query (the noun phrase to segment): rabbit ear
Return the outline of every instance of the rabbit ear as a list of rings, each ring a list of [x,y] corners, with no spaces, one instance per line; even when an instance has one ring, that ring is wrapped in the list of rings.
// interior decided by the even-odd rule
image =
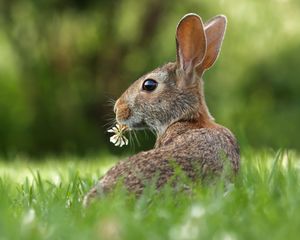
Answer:
[[[198,72],[202,72],[211,67],[215,62],[219,54],[223,40],[226,28],[227,20],[225,16],[223,15],[219,15],[210,20],[206,23],[205,24],[205,32],[207,41],[207,45],[206,54],[204,59],[199,67],[197,68]]]
[[[180,21],[177,27],[176,34],[177,59],[177,64],[178,68],[184,71],[188,75],[192,74],[196,66],[200,64],[204,58],[206,49],[206,40],[204,28],[201,18],[195,14],[186,14]]]

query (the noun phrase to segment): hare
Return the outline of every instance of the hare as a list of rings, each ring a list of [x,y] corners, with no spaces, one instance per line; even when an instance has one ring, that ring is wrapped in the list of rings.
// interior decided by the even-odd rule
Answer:
[[[222,15],[215,17],[203,24],[200,16],[191,13],[184,16],[178,24],[176,31],[176,38],[177,58],[176,62],[168,63],[139,78],[128,88],[116,102],[114,108],[117,122],[132,129],[150,128],[156,132],[157,137],[154,149],[145,152],[141,152],[118,163],[108,171],[88,193],[83,200],[86,207],[94,198],[104,195],[115,187],[121,178],[127,190],[138,195],[142,193],[146,183],[154,179],[157,189],[169,181],[174,174],[174,165],[170,164],[170,160],[174,161],[191,180],[202,180],[211,175],[217,176],[221,174],[224,168],[224,158],[228,159],[233,175],[238,172],[240,159],[238,144],[233,134],[226,128],[216,123],[209,112],[204,98],[202,77],[204,72],[212,66],[218,57],[226,28],[227,18]]]

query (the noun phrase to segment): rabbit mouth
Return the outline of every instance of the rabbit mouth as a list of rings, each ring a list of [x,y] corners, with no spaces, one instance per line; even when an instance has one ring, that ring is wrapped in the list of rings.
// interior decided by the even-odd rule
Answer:
[[[130,125],[130,128],[135,129],[139,130],[137,129],[143,129],[148,128],[147,124],[142,120],[141,122],[135,122]]]
[[[118,121],[123,125],[126,125],[129,129],[140,130],[147,128],[148,128],[148,126],[144,120],[134,121],[133,119],[129,119],[129,120],[122,121]]]

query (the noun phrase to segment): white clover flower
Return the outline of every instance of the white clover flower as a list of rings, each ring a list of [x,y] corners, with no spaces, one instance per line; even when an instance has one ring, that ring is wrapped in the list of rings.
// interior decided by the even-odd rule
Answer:
[[[125,136],[124,134],[128,129],[129,128],[125,125],[116,124],[116,126],[111,128],[107,132],[113,133],[115,134],[111,137],[110,138],[110,142],[111,142],[116,146],[122,147],[124,145],[128,145],[128,140]]]

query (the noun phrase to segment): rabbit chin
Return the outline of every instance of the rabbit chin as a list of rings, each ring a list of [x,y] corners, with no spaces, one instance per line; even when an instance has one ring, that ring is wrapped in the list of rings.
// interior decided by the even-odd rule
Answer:
[[[138,120],[128,119],[130,120],[120,121],[119,121],[121,124],[126,125],[129,129],[140,130],[141,130],[149,128],[150,127],[146,124],[144,120]]]

